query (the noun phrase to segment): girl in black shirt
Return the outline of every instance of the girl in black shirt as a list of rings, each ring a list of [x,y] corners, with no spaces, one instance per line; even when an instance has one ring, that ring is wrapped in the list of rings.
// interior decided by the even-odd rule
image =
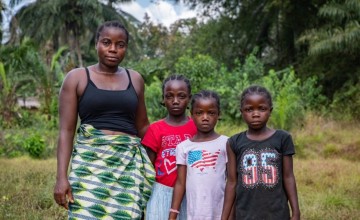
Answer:
[[[289,201],[291,209],[291,219],[300,219],[300,214],[295,179],[293,171],[293,161],[292,156],[295,152],[293,142],[291,136],[288,132],[281,130],[277,130],[267,127],[267,123],[272,111],[272,100],[270,94],[265,87],[257,86],[251,86],[245,89],[241,96],[241,112],[244,120],[248,126],[248,130],[232,136],[228,141],[227,145],[228,161],[227,165],[228,177],[225,192],[225,196],[222,217],[223,220],[232,219],[235,213],[235,219],[240,219],[244,220],[249,219],[272,219],[277,220],[290,219]]]

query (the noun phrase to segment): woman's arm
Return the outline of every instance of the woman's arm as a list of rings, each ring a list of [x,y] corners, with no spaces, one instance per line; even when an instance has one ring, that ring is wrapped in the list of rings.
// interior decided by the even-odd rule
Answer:
[[[183,199],[185,191],[186,185],[186,181],[187,169],[186,165],[182,165],[178,164],[177,167],[177,171],[178,173],[176,182],[174,188],[171,206],[171,209],[179,211],[180,209],[181,203]],[[169,220],[176,220],[178,213],[174,212],[169,210]]]
[[[73,202],[73,197],[71,192],[71,188],[69,183],[67,173],[70,159],[73,148],[73,143],[75,132],[77,120],[77,87],[78,81],[76,75],[76,71],[71,71],[73,72],[68,73],[64,81],[60,91],[59,100],[59,109],[60,127],[58,140],[57,153],[57,171],[56,182],[54,190],[54,198],[57,203],[67,209],[68,209],[68,201]]]
[[[128,70],[131,72],[131,78],[138,97],[138,105],[136,115],[135,123],[138,133],[138,137],[143,138],[147,129],[149,125],[149,120],[148,120],[146,108],[144,94],[144,81],[142,77],[139,73],[132,70]]]
[[[223,220],[233,219],[233,208],[235,197],[237,180],[236,161],[236,157],[230,146],[230,142],[227,142],[227,146],[226,147],[228,160],[227,165],[227,179],[225,191],[223,210],[221,218]]]
[[[289,200],[292,212],[292,215],[291,219],[296,220],[300,219],[300,211],[298,201],[297,191],[295,177],[293,171],[293,160],[292,156],[284,156],[283,159],[283,179],[285,190]]]

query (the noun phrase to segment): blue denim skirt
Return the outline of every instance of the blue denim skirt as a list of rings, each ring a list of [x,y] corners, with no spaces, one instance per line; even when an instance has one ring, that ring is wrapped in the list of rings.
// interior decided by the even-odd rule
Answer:
[[[171,207],[172,198],[173,192],[173,188],[171,187],[166,186],[162,184],[155,182],[153,186],[153,188],[151,196],[147,204],[145,218],[147,220],[168,220],[169,215],[169,211]],[[177,219],[180,220],[186,220],[186,196],[184,195],[183,201],[182,201],[180,209],[180,214],[179,214]]]

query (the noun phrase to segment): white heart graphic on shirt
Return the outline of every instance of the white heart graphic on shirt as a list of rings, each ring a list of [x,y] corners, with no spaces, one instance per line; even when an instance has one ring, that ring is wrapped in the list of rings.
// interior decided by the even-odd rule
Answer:
[[[168,174],[169,174],[175,171],[177,167],[176,166],[176,161],[170,162],[170,160],[168,159],[164,159],[164,165],[166,169],[167,173]]]

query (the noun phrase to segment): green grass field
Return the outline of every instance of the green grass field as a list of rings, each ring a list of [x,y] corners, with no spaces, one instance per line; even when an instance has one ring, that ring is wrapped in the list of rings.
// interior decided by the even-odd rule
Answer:
[[[360,219],[360,127],[357,125],[341,124],[333,122],[326,122],[318,118],[308,118],[304,127],[292,132],[296,144],[297,154],[294,159],[294,168],[298,189],[299,200],[302,218],[312,220],[327,219]],[[56,165],[56,159],[36,160],[25,157],[11,159],[0,159],[0,219],[12,220],[61,219],[66,219],[66,211],[58,207],[54,201],[52,193],[55,179]],[[236,133],[238,128],[220,127],[217,131],[229,135]]]

